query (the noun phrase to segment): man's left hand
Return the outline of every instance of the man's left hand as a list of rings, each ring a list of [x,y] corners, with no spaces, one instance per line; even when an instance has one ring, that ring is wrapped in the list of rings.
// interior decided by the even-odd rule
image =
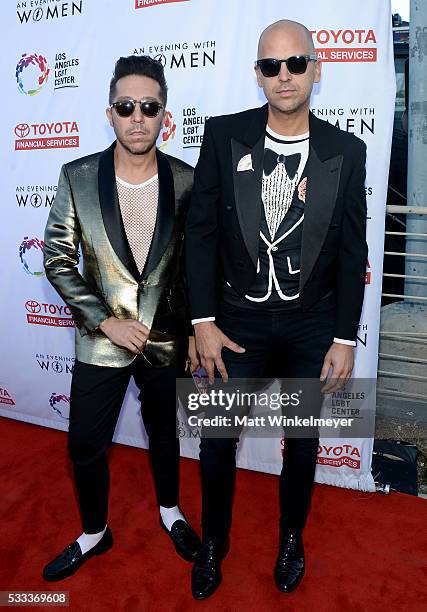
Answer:
[[[321,382],[327,380],[330,369],[333,369],[328,381],[321,390],[324,394],[335,392],[344,386],[351,376],[354,364],[354,347],[334,342],[331,346],[326,355],[324,361],[320,377]]]

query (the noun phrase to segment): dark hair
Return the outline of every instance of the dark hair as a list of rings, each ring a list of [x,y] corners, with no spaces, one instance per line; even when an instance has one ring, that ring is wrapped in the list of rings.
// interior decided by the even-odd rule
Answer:
[[[112,78],[110,83],[109,96],[109,104],[112,104],[118,80],[126,76],[135,75],[146,76],[156,81],[160,87],[160,94],[161,100],[165,107],[167,102],[167,84],[165,79],[163,66],[160,62],[147,55],[141,55],[139,56],[133,55],[126,57],[121,57],[117,60]]]

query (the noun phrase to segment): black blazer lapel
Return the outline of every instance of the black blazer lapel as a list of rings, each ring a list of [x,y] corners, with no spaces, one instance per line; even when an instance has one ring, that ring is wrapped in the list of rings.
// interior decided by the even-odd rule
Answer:
[[[154,270],[160,261],[171,239],[175,222],[175,195],[173,175],[170,165],[165,155],[156,149],[158,169],[159,189],[159,196],[156,223],[153,237],[145,265],[141,275],[144,279]]]
[[[343,159],[342,154],[322,161],[317,154],[314,141],[310,146],[310,151],[306,169],[307,181],[307,187],[302,238],[301,254],[300,293],[308,279],[319,254],[327,233],[335,205]]]
[[[101,210],[104,224],[108,238],[113,248],[120,260],[136,280],[139,278],[139,272],[131,251],[127,238],[119,206],[115,176],[114,161],[114,155],[115,143],[114,143],[101,154],[98,171],[98,188]]]
[[[246,247],[255,266],[257,264],[262,201],[261,198],[262,178],[264,143],[264,134],[252,149],[232,139],[231,143],[232,149],[233,171],[234,192],[238,219]],[[238,170],[238,164],[245,156],[254,169],[242,170]]]
[[[268,114],[268,105],[263,105],[240,140],[231,139],[234,193],[237,214],[245,245],[255,267],[257,265],[259,242],[259,237],[262,203],[261,197],[265,131]],[[238,171],[240,161],[246,157],[246,162]],[[253,168],[246,171],[243,167]]]

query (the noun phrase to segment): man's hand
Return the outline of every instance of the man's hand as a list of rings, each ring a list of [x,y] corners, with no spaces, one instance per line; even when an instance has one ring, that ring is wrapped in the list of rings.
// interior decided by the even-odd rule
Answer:
[[[200,367],[200,359],[196,349],[195,336],[189,336],[189,342],[187,362],[186,371],[189,366],[191,374]]]
[[[150,332],[147,327],[138,321],[130,319],[118,319],[115,317],[110,317],[101,323],[99,327],[104,334],[116,345],[125,348],[136,355],[142,352]]]
[[[214,368],[216,367],[221,375],[224,382],[228,382],[228,374],[221,356],[221,352],[224,347],[228,348],[233,351],[239,353],[245,352],[245,349],[229,339],[212,321],[198,323],[194,324],[196,343],[196,347],[199,354],[202,366],[206,369],[210,383],[214,383]]]
[[[322,389],[322,393],[326,394],[334,392],[338,390],[344,386],[346,382],[350,379],[354,364],[354,347],[338,343],[333,343],[327,353],[325,357],[320,377],[321,382],[327,379],[330,368],[332,368],[332,373],[327,382]]]

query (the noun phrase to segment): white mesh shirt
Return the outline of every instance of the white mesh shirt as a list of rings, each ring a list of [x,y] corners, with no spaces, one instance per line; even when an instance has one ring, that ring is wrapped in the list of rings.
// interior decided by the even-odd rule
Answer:
[[[116,181],[120,208],[126,234],[131,250],[139,271],[141,273],[144,267],[153,237],[157,214],[159,186],[158,181],[158,174],[141,184],[137,185],[133,185],[126,182],[116,176]]]

